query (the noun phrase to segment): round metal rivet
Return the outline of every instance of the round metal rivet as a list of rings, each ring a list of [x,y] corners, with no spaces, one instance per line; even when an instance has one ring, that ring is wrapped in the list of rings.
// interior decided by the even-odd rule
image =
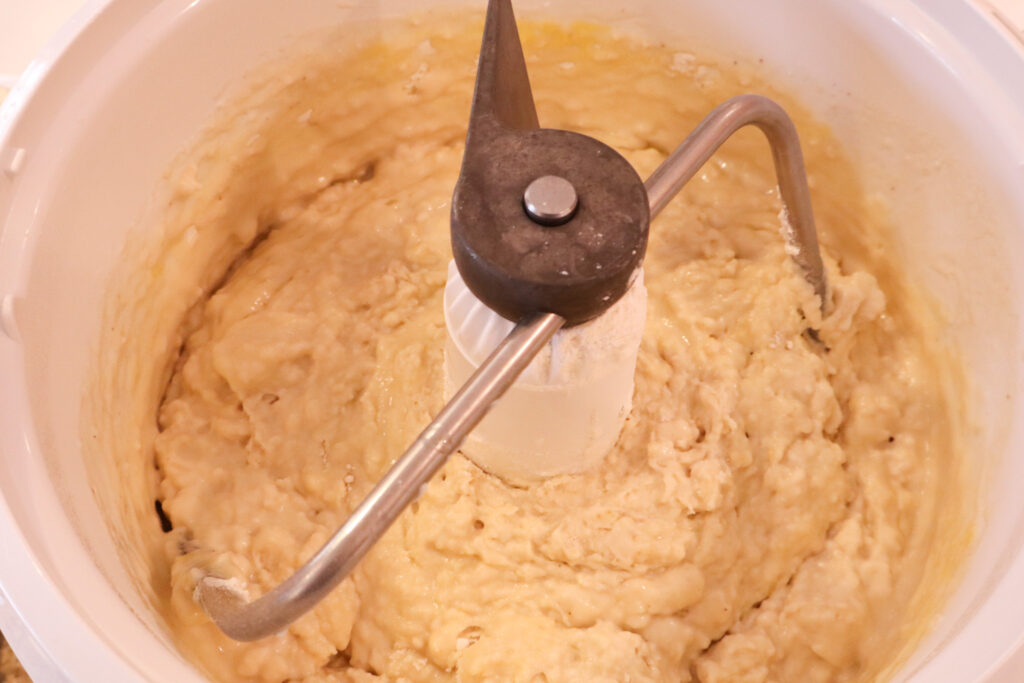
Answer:
[[[532,181],[525,190],[523,200],[526,211],[529,217],[537,223],[548,226],[562,225],[572,218],[578,206],[578,197],[574,186],[567,180],[558,176],[549,175],[540,177]]]

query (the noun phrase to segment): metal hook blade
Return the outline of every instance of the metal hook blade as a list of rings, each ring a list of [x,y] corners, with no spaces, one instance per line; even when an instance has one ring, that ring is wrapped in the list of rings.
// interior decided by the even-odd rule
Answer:
[[[512,7],[511,0],[489,0],[478,66],[475,90],[470,120],[470,136],[466,147],[472,146],[474,129],[487,122],[494,122],[509,130],[532,130],[540,127],[535,107],[523,52]]]

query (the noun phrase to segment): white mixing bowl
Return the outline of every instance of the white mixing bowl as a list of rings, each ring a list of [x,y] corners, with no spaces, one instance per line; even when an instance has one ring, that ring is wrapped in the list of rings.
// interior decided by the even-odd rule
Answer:
[[[93,3],[74,20],[31,67],[0,110],[0,616],[0,627],[37,681],[199,681],[202,677],[175,649],[130,581],[86,476],[82,455],[80,412],[87,366],[94,352],[106,279],[172,158],[193,137],[226,87],[300,36],[321,27],[394,16],[423,5],[412,0],[306,0],[116,0]],[[977,543],[961,582],[938,623],[901,674],[919,681],[1024,681],[1024,495],[1024,405],[1021,400],[1024,223],[1024,51],[1011,33],[964,0],[762,0],[646,0],[548,3],[519,0],[519,15],[558,14],[604,20],[685,45],[705,44],[763,61],[785,86],[799,92],[817,116],[830,123],[859,166],[865,188],[890,202],[908,266],[948,308],[950,337],[965,353],[977,421],[969,446],[982,489]]]

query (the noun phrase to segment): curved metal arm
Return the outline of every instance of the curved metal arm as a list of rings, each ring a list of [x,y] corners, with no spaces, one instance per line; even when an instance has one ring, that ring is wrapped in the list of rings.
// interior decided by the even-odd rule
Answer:
[[[406,451],[329,541],[305,564],[283,583],[250,604],[223,579],[211,576],[201,578],[196,589],[196,598],[221,630],[235,640],[252,641],[274,634],[309,610],[341,582],[411,502],[418,497],[426,484],[461,444],[463,440],[565,322],[559,315],[546,313],[521,321],[492,353]]]
[[[648,194],[652,217],[660,212],[729,137],[742,127],[754,124],[766,135],[771,148],[780,193],[788,223],[784,237],[792,248],[789,252],[820,299],[823,311],[826,305],[827,281],[820,253],[801,147],[794,124],[781,106],[766,97],[748,94],[734,97],[713,110],[655,171],[645,183]]]

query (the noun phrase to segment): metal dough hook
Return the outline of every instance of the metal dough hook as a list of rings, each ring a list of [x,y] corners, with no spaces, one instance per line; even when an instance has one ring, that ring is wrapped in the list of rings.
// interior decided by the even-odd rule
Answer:
[[[802,155],[795,127],[782,108],[767,98],[748,94],[734,98],[715,109],[644,183],[620,154],[596,140],[576,133],[539,127],[510,0],[489,0],[465,155],[452,206],[452,245],[459,272],[475,295],[499,314],[519,322],[386,474],[333,537],[286,581],[251,603],[225,579],[208,574],[197,583],[195,597],[218,627],[234,640],[251,641],[275,634],[312,608],[345,578],[404,510],[559,329],[599,316],[626,292],[643,260],[649,223],[731,134],[745,125],[756,125],[768,136],[783,204],[791,229],[784,231],[793,257],[825,307],[828,286],[819,250]]]
[[[813,287],[824,311],[827,299],[827,280],[820,252],[802,152],[794,124],[782,107],[767,97],[749,94],[735,97],[718,106],[698,126],[669,156],[654,172],[645,183],[652,215],[657,215],[711,157],[723,143],[737,131],[750,124],[758,127],[767,137],[772,153],[778,184],[787,222],[784,238],[790,243],[790,254],[802,270],[804,277]]]

